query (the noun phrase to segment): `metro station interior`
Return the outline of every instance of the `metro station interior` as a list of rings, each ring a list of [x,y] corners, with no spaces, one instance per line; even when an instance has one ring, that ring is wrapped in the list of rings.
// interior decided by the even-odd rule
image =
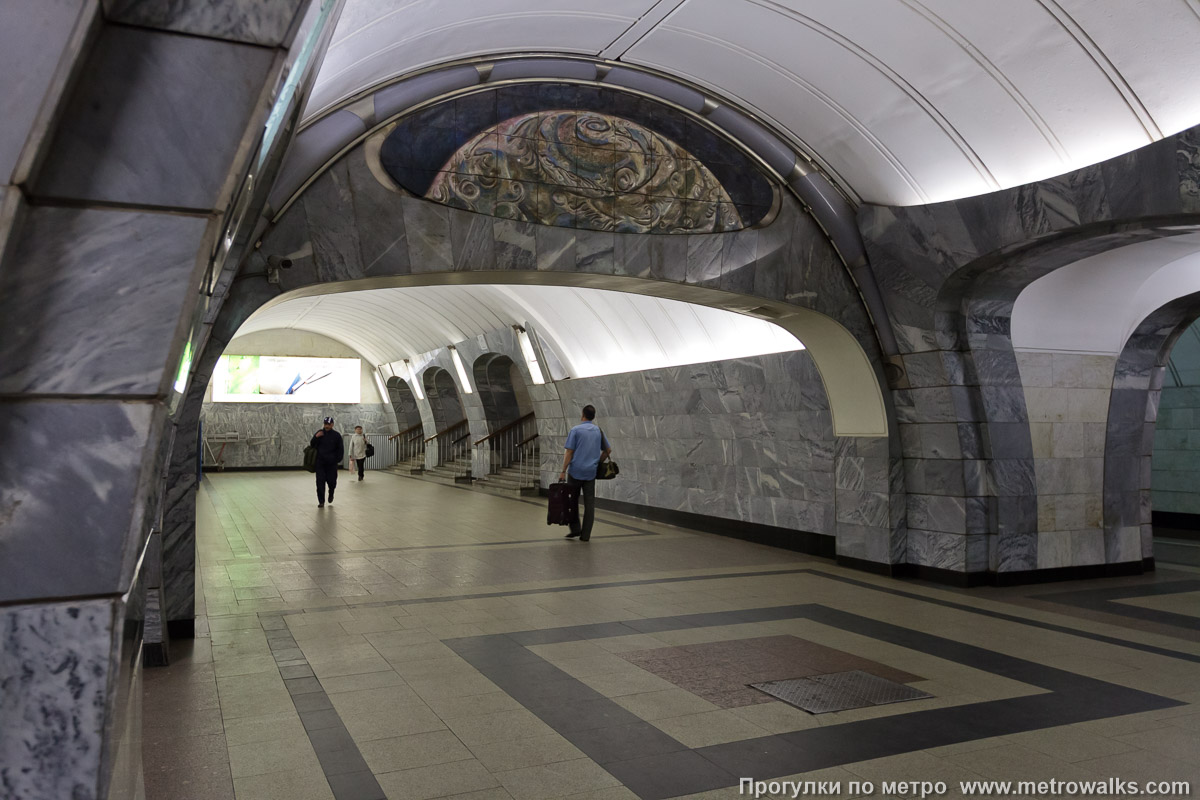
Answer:
[[[1192,796],[1200,779],[1200,45],[1197,0],[491,0],[3,0],[0,12],[0,283],[5,333],[0,348],[0,798],[18,800],[656,800],[660,798]],[[547,521],[548,499],[589,405],[621,472],[595,484],[595,533],[581,542]],[[359,425],[374,453],[340,463],[336,493],[316,495],[303,453],[327,416],[348,444]]]

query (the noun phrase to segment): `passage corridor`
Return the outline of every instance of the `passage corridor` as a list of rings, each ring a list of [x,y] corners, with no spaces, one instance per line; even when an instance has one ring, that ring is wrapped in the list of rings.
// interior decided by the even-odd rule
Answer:
[[[965,781],[1200,781],[1200,569],[1162,565],[1155,575],[1113,581],[962,591],[846,570],[821,559],[600,511],[591,543],[562,540],[563,529],[546,527],[543,501],[502,497],[375,472],[362,483],[343,481],[333,505],[317,509],[310,475],[299,472],[207,475],[199,497],[197,639],[173,643],[171,667],[145,671],[144,749],[149,800],[366,800],[440,797],[603,800],[686,796],[739,797],[739,779],[828,781],[838,796],[884,796],[885,781],[945,782],[947,796],[962,796]],[[833,710],[811,714],[748,685],[801,678],[802,695]],[[833,691],[842,672],[919,697],[899,702]]]

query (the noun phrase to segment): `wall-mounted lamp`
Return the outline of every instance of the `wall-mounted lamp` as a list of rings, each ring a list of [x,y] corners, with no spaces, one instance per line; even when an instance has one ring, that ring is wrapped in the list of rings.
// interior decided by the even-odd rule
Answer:
[[[469,378],[462,361],[454,345],[449,345],[448,348],[462,387],[465,394],[469,394],[473,393]]]
[[[414,367],[409,359],[404,359],[412,389],[417,399],[424,400],[425,398],[422,387]]]
[[[529,336],[525,328],[519,325],[512,325],[515,331],[518,339],[519,345],[530,373],[532,379],[535,384],[544,384],[545,380],[533,346]]]

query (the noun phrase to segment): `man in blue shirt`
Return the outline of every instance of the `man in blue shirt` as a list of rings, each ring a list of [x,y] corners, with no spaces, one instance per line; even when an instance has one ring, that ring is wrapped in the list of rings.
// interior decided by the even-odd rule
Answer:
[[[582,527],[577,518],[566,538],[578,538],[583,542],[589,541],[593,525],[595,485],[598,464],[609,457],[611,450],[609,442],[594,421],[596,412],[592,405],[586,405],[582,410],[581,422],[570,430],[566,441],[563,465],[559,477],[560,482],[565,478],[569,486],[581,486],[581,500],[584,505]]]

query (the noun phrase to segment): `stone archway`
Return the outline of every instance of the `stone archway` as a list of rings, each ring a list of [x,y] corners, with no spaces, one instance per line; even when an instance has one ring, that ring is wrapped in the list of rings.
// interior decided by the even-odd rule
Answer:
[[[387,380],[386,386],[391,404],[397,420],[399,431],[393,439],[395,452],[395,462],[402,468],[419,469],[424,467],[424,449],[425,429],[418,400],[407,382],[399,377],[393,376]]]

